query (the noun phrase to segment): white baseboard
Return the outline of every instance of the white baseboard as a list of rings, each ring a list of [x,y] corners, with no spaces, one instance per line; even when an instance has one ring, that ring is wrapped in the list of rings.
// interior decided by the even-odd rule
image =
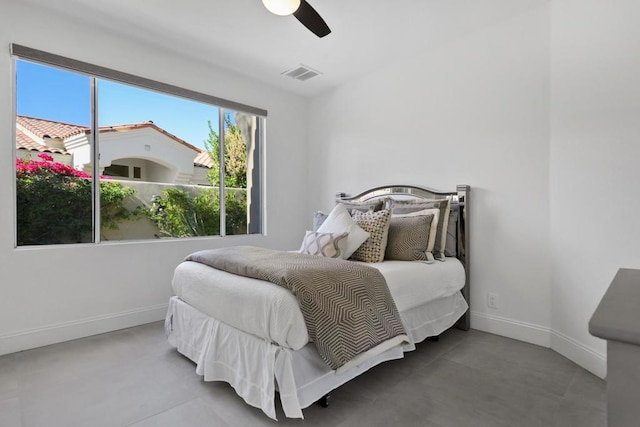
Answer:
[[[538,325],[489,314],[471,311],[471,328],[542,346],[553,350],[599,377],[603,379],[606,375],[606,355],[601,353],[578,341],[550,328]]]
[[[122,312],[92,317],[75,321],[64,322],[52,325],[0,335],[0,355],[7,354],[75,339],[145,324],[164,319],[168,308],[168,303],[147,307]]]
[[[167,311],[168,303],[133,310],[52,325],[0,335],[0,355],[6,354],[94,335],[140,325],[164,319]],[[606,377],[606,356],[574,339],[554,330],[542,326],[498,316],[471,311],[471,328],[550,348],[601,378]]]
[[[551,347],[550,328],[489,314],[471,311],[471,327],[475,329],[538,345],[549,348]]]
[[[595,350],[574,339],[555,330],[551,332],[551,348],[565,357],[597,376],[604,379],[607,371],[606,355]]]

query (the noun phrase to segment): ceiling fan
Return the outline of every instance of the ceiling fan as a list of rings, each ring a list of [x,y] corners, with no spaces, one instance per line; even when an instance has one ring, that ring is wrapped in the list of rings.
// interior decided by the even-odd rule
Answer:
[[[262,0],[265,7],[274,14],[284,16],[293,14],[304,26],[320,38],[321,38],[331,33],[331,31],[326,23],[314,8],[305,0]]]

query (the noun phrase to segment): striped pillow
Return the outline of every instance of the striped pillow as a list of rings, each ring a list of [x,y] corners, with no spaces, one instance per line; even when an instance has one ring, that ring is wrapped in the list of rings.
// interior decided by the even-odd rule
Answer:
[[[307,231],[299,252],[305,254],[320,256],[331,258],[339,258],[344,254],[347,241],[348,233],[320,233],[312,231]]]
[[[412,261],[428,261],[427,250],[429,242],[430,230],[434,215],[411,216],[392,216],[390,220],[388,239],[385,254],[385,259],[389,260]]]

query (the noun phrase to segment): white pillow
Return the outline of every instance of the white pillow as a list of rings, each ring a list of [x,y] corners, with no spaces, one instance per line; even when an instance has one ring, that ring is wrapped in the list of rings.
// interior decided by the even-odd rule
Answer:
[[[317,231],[319,233],[348,233],[346,247],[339,258],[348,259],[369,237],[369,233],[365,231],[355,223],[351,216],[344,205],[339,202],[334,208],[326,219]]]
[[[435,246],[435,242],[437,231],[440,213],[440,208],[434,208],[432,209],[426,209],[418,211],[405,214],[392,215],[392,217],[403,217],[420,216],[432,214],[434,215],[431,225],[430,230],[428,243],[426,251],[426,254],[429,261],[433,261],[433,251]]]
[[[310,231],[307,231],[300,249],[299,253],[332,258],[340,258],[345,249],[348,235],[347,233],[322,233]]]

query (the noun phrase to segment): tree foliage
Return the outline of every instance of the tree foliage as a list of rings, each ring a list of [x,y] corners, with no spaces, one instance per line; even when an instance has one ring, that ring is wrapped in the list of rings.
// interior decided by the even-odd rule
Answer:
[[[230,115],[226,114],[224,119],[225,127],[225,187],[236,188],[247,188],[247,147],[239,127],[232,121]],[[213,162],[213,166],[209,172],[209,178],[213,185],[217,186],[219,182],[219,176],[220,166],[219,162],[220,142],[220,136],[218,132],[214,131],[210,121],[208,121],[209,133],[208,139],[204,143],[207,150]]]

